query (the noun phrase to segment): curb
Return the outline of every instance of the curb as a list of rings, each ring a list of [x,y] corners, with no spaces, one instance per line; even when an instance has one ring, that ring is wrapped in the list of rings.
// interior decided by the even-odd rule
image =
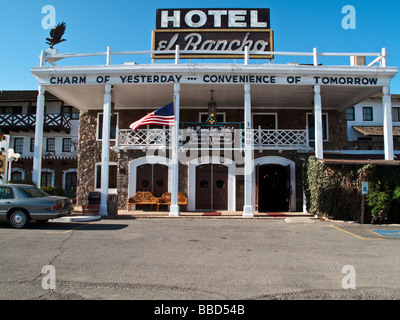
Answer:
[[[54,219],[52,220],[55,221],[74,222],[86,222],[97,221],[101,220],[101,216],[97,215],[99,216],[70,216],[62,217]]]

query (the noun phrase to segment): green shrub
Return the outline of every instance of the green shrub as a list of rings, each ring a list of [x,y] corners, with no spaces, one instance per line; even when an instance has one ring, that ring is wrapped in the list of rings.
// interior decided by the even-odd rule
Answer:
[[[308,212],[331,219],[361,221],[361,182],[365,181],[369,181],[369,193],[366,197],[365,220],[366,223],[400,222],[400,167],[396,166],[354,165],[328,165],[321,162],[313,156],[310,156],[305,163],[303,173]]]
[[[381,223],[387,221],[391,206],[392,199],[387,191],[372,190],[365,197],[367,205],[371,208],[370,215],[370,219],[371,223]]]
[[[42,190],[50,195],[58,196],[62,196],[64,195],[64,191],[65,190],[50,186],[46,186],[41,188]]]

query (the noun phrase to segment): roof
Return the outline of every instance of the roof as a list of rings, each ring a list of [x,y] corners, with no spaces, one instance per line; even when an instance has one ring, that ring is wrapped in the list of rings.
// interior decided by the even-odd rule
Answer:
[[[5,102],[5,101],[10,102],[14,102],[37,101],[38,91],[36,90],[14,90],[6,91],[0,90],[0,101]],[[49,92],[45,92],[45,98],[48,101],[54,100],[59,101],[61,100]]]
[[[382,136],[384,135],[382,126],[353,126],[354,129],[363,134],[366,136]],[[400,136],[400,127],[397,127],[393,126],[393,135],[396,136]]]

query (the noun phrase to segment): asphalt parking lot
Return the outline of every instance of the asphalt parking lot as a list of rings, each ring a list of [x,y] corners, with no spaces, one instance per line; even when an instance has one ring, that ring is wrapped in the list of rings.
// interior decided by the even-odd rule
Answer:
[[[0,299],[32,299],[37,300],[60,299],[110,299],[225,300],[284,300],[309,299],[316,300],[339,299],[400,299],[400,241],[400,225],[360,225],[356,223],[324,221],[297,218],[291,219],[246,219],[140,218],[136,219],[103,219],[99,221],[83,222],[54,221],[44,225],[33,223],[28,229],[16,230],[6,225],[0,225],[0,269]],[[54,272],[54,288],[49,288],[51,274],[44,266],[50,266]]]

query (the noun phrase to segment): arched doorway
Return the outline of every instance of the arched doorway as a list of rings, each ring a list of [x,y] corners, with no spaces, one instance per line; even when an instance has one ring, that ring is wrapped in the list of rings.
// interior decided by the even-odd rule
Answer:
[[[150,156],[134,159],[129,162],[129,174],[128,197],[132,197],[138,191],[149,191],[158,194],[154,196],[160,196],[164,192],[170,192],[171,188],[171,181],[169,180],[171,167],[168,158],[157,156]]]
[[[213,165],[213,169],[214,178],[218,178],[219,174],[222,174],[226,180],[218,179],[213,179],[213,188],[218,190],[227,193],[222,196],[224,200],[226,196],[226,203],[225,210],[234,211],[236,210],[236,163],[232,160],[227,158],[222,160],[220,156],[207,156],[195,158],[187,162],[188,168],[188,211],[203,210],[223,210],[225,209],[218,209],[223,206],[217,205],[211,209],[205,209],[203,205],[202,208],[198,208],[196,202],[197,194],[197,190],[202,179],[198,179],[198,172],[197,168],[206,165]],[[204,170],[204,173],[209,172],[211,167],[203,167],[200,171]],[[209,175],[209,183],[211,183],[211,178]],[[207,208],[211,208],[210,204]],[[203,187],[205,182],[203,180]]]
[[[256,177],[257,181],[257,207],[259,212],[290,211],[290,170],[289,166],[285,167],[285,166],[270,164],[262,165],[257,167]]]
[[[253,198],[252,202],[254,207],[260,212],[275,211],[279,211],[275,208],[281,207],[280,211],[296,211],[296,165],[294,161],[280,156],[266,156],[254,159],[254,167],[252,179],[253,183]],[[262,199],[260,204],[265,207],[258,208],[259,204],[259,198],[266,194],[265,190],[268,190],[268,183],[275,183],[275,185],[279,185],[283,188],[280,192],[282,198],[279,206],[278,204],[274,204],[270,207],[264,203],[264,198]],[[261,193],[259,189],[260,184],[259,182],[261,174],[271,174],[275,175],[275,171],[280,178],[275,177],[275,180],[260,181],[265,184],[261,188]],[[284,205],[283,198],[284,196],[287,204]],[[273,199],[269,201],[276,201]]]

